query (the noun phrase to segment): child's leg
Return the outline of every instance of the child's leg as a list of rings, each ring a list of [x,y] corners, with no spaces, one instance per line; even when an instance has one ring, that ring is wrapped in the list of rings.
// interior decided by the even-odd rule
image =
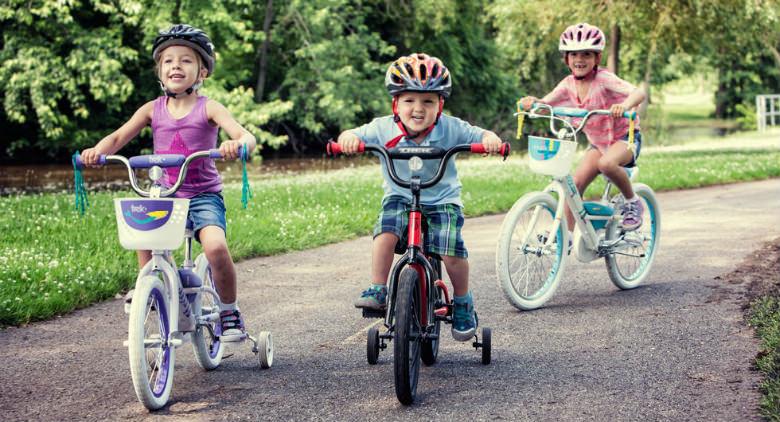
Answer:
[[[378,285],[386,285],[388,277],[394,258],[394,250],[399,238],[395,233],[385,232],[379,234],[373,239],[372,248],[372,264],[371,275],[373,284]]]
[[[141,269],[145,266],[147,262],[151,260],[151,251],[147,250],[137,250],[137,256],[139,267],[139,269]]]
[[[629,150],[627,142],[616,142],[608,148],[605,154],[599,161],[599,170],[606,175],[618,188],[625,199],[621,209],[622,219],[622,227],[628,231],[635,230],[641,226],[643,221],[644,206],[634,192],[629,177],[622,167],[630,163],[636,159],[633,152]],[[638,149],[642,138],[638,138],[636,145]]]
[[[590,147],[586,152],[584,157],[578,165],[573,176],[576,187],[581,196],[586,189],[599,173],[598,163],[602,156],[601,152],[597,148]],[[565,210],[569,231],[573,231],[575,223],[574,218],[569,208],[567,206]]]
[[[454,296],[466,296],[469,291],[469,267],[468,260],[464,258],[443,255],[441,257],[453,286]]]
[[[198,235],[203,248],[204,253],[211,267],[212,276],[221,301],[226,304],[232,304],[236,302],[237,297],[236,274],[235,267],[227,245],[225,234],[221,227],[215,226],[206,226],[199,230]]]
[[[633,160],[633,153],[628,150],[628,145],[624,142],[617,142],[608,147],[607,151],[598,161],[598,170],[609,178],[621,192],[626,199],[630,199],[634,197],[634,193],[628,176],[622,167]]]
[[[454,204],[444,204],[433,206],[423,206],[423,211],[427,219],[426,248],[429,252],[438,254],[442,259],[453,286],[454,296],[452,332],[453,337],[459,341],[467,341],[471,339],[476,331],[477,324],[472,294],[469,289],[469,264],[467,259],[468,255],[461,234],[464,218],[461,207]]]
[[[386,284],[393,262],[395,246],[399,241],[408,221],[407,212],[409,203],[402,197],[389,197],[384,200],[374,228],[374,239],[372,245],[372,256],[371,273],[372,283],[354,303],[354,307],[380,310],[385,307],[387,291]]]

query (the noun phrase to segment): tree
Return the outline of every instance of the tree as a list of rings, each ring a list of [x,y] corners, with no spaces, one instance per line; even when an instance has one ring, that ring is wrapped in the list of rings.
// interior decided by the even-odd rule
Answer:
[[[73,150],[91,145],[128,119],[132,110],[160,93],[152,71],[151,42],[159,30],[170,26],[174,18],[196,23],[211,34],[218,48],[218,65],[214,79],[207,82],[205,91],[234,106],[233,113],[246,117],[243,122],[263,142],[273,146],[283,143],[286,138],[267,133],[260,126],[290,110],[291,104],[279,101],[262,106],[252,103],[253,91],[242,86],[244,74],[236,69],[245,65],[230,58],[234,52],[252,54],[258,32],[245,25],[238,15],[250,12],[251,2],[238,0],[178,2],[174,4],[137,0],[70,2],[44,0],[33,3],[19,0],[8,0],[0,5],[0,22],[3,28],[3,41],[0,47],[0,97],[2,104],[0,120],[10,136],[0,140],[0,144],[9,158],[19,159],[30,153],[66,159]],[[142,135],[143,141],[130,147],[137,150],[148,144],[148,135]]]

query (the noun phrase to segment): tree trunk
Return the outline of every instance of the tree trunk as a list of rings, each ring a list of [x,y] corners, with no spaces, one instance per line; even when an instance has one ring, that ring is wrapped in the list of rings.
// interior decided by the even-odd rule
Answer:
[[[258,103],[262,102],[264,91],[265,81],[267,73],[267,52],[271,37],[270,28],[273,16],[273,0],[267,0],[266,11],[263,26],[263,30],[265,37],[260,51],[258,63],[258,77],[255,89],[255,102]]]
[[[620,34],[620,28],[618,24],[613,24],[611,28],[611,32],[609,41],[610,45],[609,53],[608,58],[607,67],[609,71],[617,75],[618,74],[619,62]]]
[[[176,0],[175,3],[172,14],[172,19],[174,24],[178,24],[181,23],[180,13],[181,9],[181,0]]]
[[[727,95],[728,87],[720,69],[718,72],[718,86],[717,90],[715,94],[715,111],[714,111],[716,119],[723,119],[726,117],[727,107]]]

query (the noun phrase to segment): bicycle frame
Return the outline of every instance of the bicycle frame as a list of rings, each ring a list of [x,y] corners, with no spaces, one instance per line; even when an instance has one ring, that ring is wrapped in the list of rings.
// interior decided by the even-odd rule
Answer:
[[[394,320],[397,282],[403,269],[409,265],[418,273],[420,280],[420,301],[426,305],[421,308],[421,323],[425,331],[434,323],[437,313],[434,309],[435,304],[428,297],[439,282],[445,293],[446,303],[450,303],[446,287],[440,279],[441,271],[441,264],[439,260],[436,265],[432,265],[429,258],[423,251],[422,221],[424,217],[420,204],[420,190],[436,185],[442,178],[448,161],[458,152],[469,151],[473,153],[486,153],[483,144],[468,144],[458,145],[448,150],[434,147],[403,147],[390,150],[378,145],[360,143],[359,152],[372,151],[378,153],[385,161],[388,174],[391,180],[400,187],[409,188],[412,194],[412,200],[409,215],[407,250],[392,268],[388,285],[387,308],[384,324],[389,332],[394,330]],[[419,176],[412,176],[409,181],[399,178],[392,159],[406,159],[411,163],[417,159],[421,168],[423,159],[440,159],[436,174],[428,181],[421,181]],[[334,142],[327,145],[328,154],[337,154],[341,152],[340,146]],[[509,145],[504,143],[499,153],[506,159],[510,151]]]
[[[217,148],[185,156],[176,154],[164,154],[140,156],[128,158],[118,155],[102,155],[98,162],[99,166],[112,162],[121,163],[127,168],[131,188],[141,197],[152,199],[170,197],[179,189],[184,180],[189,164],[195,159],[208,157],[212,159],[221,158],[221,154]],[[174,346],[182,345],[181,334],[194,330],[197,326],[220,320],[218,311],[195,318],[186,295],[201,293],[212,295],[216,303],[220,303],[218,294],[213,288],[202,285],[198,287],[184,287],[177,267],[172,258],[171,250],[159,249],[151,249],[152,257],[139,272],[136,281],[136,286],[148,276],[162,275],[163,282],[169,294],[169,318],[170,337],[167,341]],[[192,257],[192,230],[185,228],[184,239],[185,246],[183,270],[190,271],[195,267]],[[159,182],[162,176],[162,167],[180,167],[179,177],[171,187],[164,189]],[[139,186],[134,170],[147,167],[153,183],[147,191]],[[184,317],[192,322],[192,327],[183,332],[179,330],[179,317],[182,312]],[[180,309],[180,303],[185,303],[188,309]],[[76,164],[83,167],[79,157]]]
[[[575,226],[579,228],[585,242],[585,246],[590,250],[599,250],[599,236],[590,221],[597,220],[613,220],[614,216],[599,216],[587,214],[584,204],[570,171],[566,176],[552,178],[554,180],[544,188],[543,192],[548,193],[554,192],[560,198],[565,198],[565,201],[557,200],[557,208],[551,233],[557,232],[561,223],[561,219],[565,217],[565,207],[568,206],[574,218]],[[516,114],[518,118],[518,134],[522,129],[523,115],[527,115],[532,118],[546,118],[550,120],[550,131],[556,134],[562,139],[575,139],[577,134],[582,130],[590,117],[594,115],[609,115],[610,111],[602,110],[593,110],[589,111],[560,107],[555,108],[536,102],[528,113],[519,110]],[[636,116],[636,112],[626,112],[622,115],[630,120],[629,137],[629,148],[633,148],[633,135],[634,123]],[[612,183],[607,177],[607,183],[601,199],[605,203],[609,198]],[[575,127],[570,121],[560,118],[562,116],[581,118],[580,124]],[[551,247],[555,240],[555,236],[549,236],[545,243],[545,248]],[[535,225],[540,210],[536,209],[532,218],[532,225]],[[556,119],[565,125],[560,130],[556,130],[555,123]],[[540,114],[535,111],[540,109],[549,111],[549,115]],[[635,172],[627,169],[629,178],[633,179]],[[529,239],[523,239],[526,244]]]

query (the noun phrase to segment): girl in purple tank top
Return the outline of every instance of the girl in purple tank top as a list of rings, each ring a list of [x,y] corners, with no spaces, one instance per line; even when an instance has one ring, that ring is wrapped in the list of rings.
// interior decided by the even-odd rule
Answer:
[[[255,137],[238,123],[223,105],[198,94],[198,89],[215,68],[214,48],[208,36],[199,29],[180,24],[160,33],[154,41],[152,54],[156,64],[155,71],[165,95],[145,104],[120,128],[100,141],[95,147],[82,151],[81,156],[85,164],[95,166],[101,154],[115,154],[145,127],[150,125],[152,129],[155,153],[189,155],[193,152],[216,148],[217,136],[220,127],[231,139],[221,143],[219,149],[225,159],[237,160],[239,146],[245,145],[250,153],[256,146]],[[236,273],[226,240],[226,222],[221,179],[212,160],[202,159],[191,163],[182,186],[175,196],[190,198],[189,219],[211,267],[214,281],[221,300],[222,342],[242,340],[246,331],[237,305]],[[178,169],[166,169],[166,182],[173,185],[178,177]],[[144,266],[151,258],[150,251],[138,251],[139,266]]]

